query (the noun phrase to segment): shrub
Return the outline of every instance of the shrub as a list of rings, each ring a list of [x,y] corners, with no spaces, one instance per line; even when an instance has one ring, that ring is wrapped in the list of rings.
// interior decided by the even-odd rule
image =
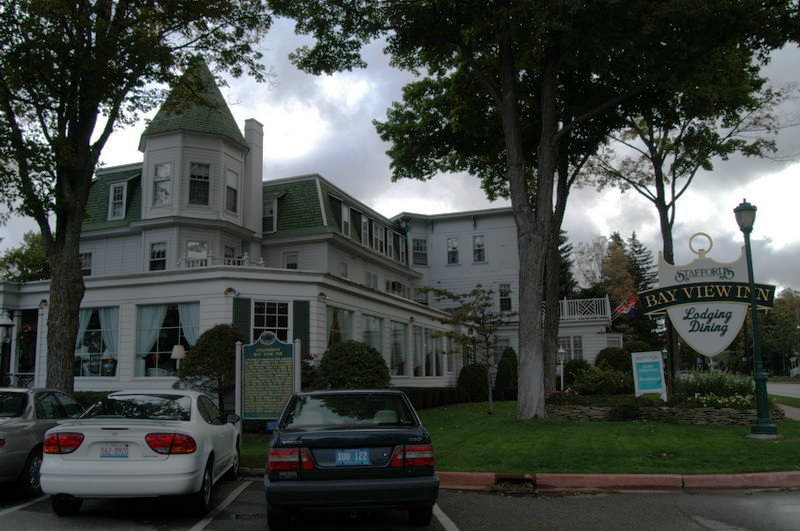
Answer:
[[[510,346],[503,351],[502,356],[498,364],[495,382],[495,397],[500,400],[515,400],[517,395],[517,359],[515,351]]]
[[[595,363],[598,367],[615,370],[615,371],[627,373],[632,373],[632,363],[629,351],[616,347],[607,347],[599,352],[596,358]]]
[[[649,344],[643,341],[633,339],[635,340],[626,341],[624,345],[624,349],[629,353],[638,352],[648,352],[658,350],[661,348],[656,348]]]
[[[573,390],[582,395],[607,395],[633,393],[634,389],[633,384],[632,374],[596,366],[591,366],[586,370],[578,375],[572,385]]]
[[[688,398],[697,395],[714,395],[718,397],[745,396],[754,394],[754,383],[751,377],[743,375],[739,375],[717,370],[701,372],[694,371],[681,375],[676,379],[673,392],[680,397]]]
[[[564,375],[565,387],[569,388],[572,384],[577,376],[589,368],[590,364],[584,359],[574,359],[567,361],[564,365]]]
[[[221,324],[213,327],[201,334],[196,343],[188,349],[186,356],[180,363],[179,372],[180,380],[174,384],[217,394],[219,410],[225,411],[224,397],[227,390],[234,385],[236,358],[236,342],[244,339],[237,327],[227,324]]]
[[[589,402],[585,398],[571,389],[567,389],[562,391],[553,391],[546,396],[546,404],[555,405],[585,405]]]
[[[459,374],[457,386],[464,401],[469,402],[477,402],[487,400],[488,396],[487,370],[484,365],[476,364],[470,364],[464,366]]]
[[[351,340],[335,344],[325,351],[319,365],[320,373],[329,387],[335,389],[379,389],[389,387],[390,379],[389,369],[380,353],[369,345]]]
[[[310,391],[322,389],[326,387],[325,381],[321,374],[319,367],[313,363],[313,356],[307,352],[303,352],[301,358],[301,386],[303,391]]]
[[[430,408],[457,403],[461,401],[461,394],[457,388],[452,387],[450,388],[398,388],[402,391],[405,392],[411,402],[416,410],[420,410]]]

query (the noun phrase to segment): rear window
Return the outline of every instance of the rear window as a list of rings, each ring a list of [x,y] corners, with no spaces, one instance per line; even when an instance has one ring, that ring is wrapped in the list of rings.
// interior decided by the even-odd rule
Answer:
[[[120,418],[154,420],[172,420],[189,421],[191,414],[191,405],[192,401],[190,397],[181,395],[159,394],[131,394],[106,397],[87,411],[83,418]]]
[[[0,392],[0,418],[6,418],[21,417],[24,413],[27,402],[27,393],[7,392]]]
[[[416,425],[415,417],[401,397],[396,395],[384,395],[354,394],[352,395],[306,396],[296,397],[283,419],[282,425],[284,429],[301,429],[372,428],[386,426],[411,426]]]

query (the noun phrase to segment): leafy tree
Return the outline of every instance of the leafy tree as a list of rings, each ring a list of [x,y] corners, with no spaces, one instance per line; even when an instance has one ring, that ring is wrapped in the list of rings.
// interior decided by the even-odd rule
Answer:
[[[773,374],[789,375],[789,359],[793,356],[800,356],[800,307],[800,292],[790,289],[784,289],[775,299],[774,308],[762,315],[762,352],[769,371]]]
[[[33,231],[24,233],[22,244],[18,247],[7,250],[0,257],[0,280],[8,282],[25,282],[48,279],[50,275],[48,264],[42,245],[42,239],[40,234]]]
[[[757,0],[710,0],[696,5],[677,0],[659,2],[606,0],[584,3],[562,0],[518,2],[510,0],[427,0],[376,2],[353,0],[320,3],[313,0],[272,0],[276,12],[296,19],[298,32],[314,34],[317,42],[292,54],[299,67],[316,74],[365,66],[359,51],[364,43],[384,36],[394,65],[415,72],[426,71],[428,76],[405,87],[402,102],[394,105],[378,128],[383,139],[392,142],[393,178],[427,179],[440,172],[468,171],[480,177],[488,196],[509,195],[518,233],[520,264],[520,325],[518,418],[544,417],[545,359],[555,353],[558,275],[545,276],[546,263],[555,272],[558,262],[558,239],[569,190],[580,169],[609,131],[618,130],[624,118],[682,91],[682,87],[701,85],[712,91],[727,80],[714,59],[731,51],[751,57],[785,43],[787,23],[796,15],[794,3],[786,1],[764,5]]]
[[[162,93],[153,86],[177,83],[177,71],[185,68],[195,54],[211,60],[237,77],[246,71],[261,81],[265,69],[260,63],[261,53],[253,46],[271,24],[263,1],[207,0],[117,2],[98,0],[86,1],[6,0],[0,9],[0,26],[4,29],[0,52],[0,194],[9,210],[33,218],[38,224],[51,276],[47,342],[47,386],[69,391],[73,389],[72,355],[77,336],[79,307],[84,291],[79,258],[80,233],[92,176],[105,144],[115,128],[130,124],[157,103]]]
[[[602,266],[603,280],[611,302],[615,306],[625,301],[632,295],[636,293],[636,288],[634,279],[631,273],[631,264],[624,242],[618,232],[613,232],[609,240]]]
[[[201,334],[195,345],[188,349],[185,359],[181,360],[179,368],[179,384],[217,394],[220,411],[225,411],[224,402],[225,392],[234,384],[236,360],[236,341],[245,341],[238,328],[233,325],[221,324],[215,326]]]
[[[591,292],[596,293],[602,293],[601,297],[606,295],[606,288],[604,280],[603,266],[608,250],[609,241],[607,237],[600,235],[588,242],[579,242],[575,255],[575,266],[579,279],[579,283],[583,293]]]
[[[335,389],[379,389],[389,387],[391,377],[389,369],[385,361],[379,352],[367,344],[350,340],[331,345],[324,353],[319,365],[320,373],[329,387]]]
[[[496,354],[497,346],[497,333],[500,328],[509,323],[515,312],[502,312],[497,309],[495,292],[478,285],[468,293],[455,293],[444,289],[425,287],[422,291],[431,293],[439,301],[446,300],[455,304],[448,311],[448,316],[438,319],[441,323],[453,325],[456,329],[433,334],[450,338],[453,342],[474,355],[473,363],[484,366],[486,370],[487,384],[488,413],[493,414],[492,388],[491,375],[497,364]]]

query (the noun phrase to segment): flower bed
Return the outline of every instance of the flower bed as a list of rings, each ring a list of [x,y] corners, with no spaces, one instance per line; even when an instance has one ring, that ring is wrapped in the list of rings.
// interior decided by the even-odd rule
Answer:
[[[719,425],[750,425],[756,421],[756,411],[752,409],[744,409],[703,407],[691,408],[659,407],[639,407],[639,420],[679,424]],[[547,414],[552,417],[578,421],[607,421],[612,407],[565,405],[547,405]],[[785,419],[785,414],[778,409],[771,412],[771,417],[774,422],[779,422]]]

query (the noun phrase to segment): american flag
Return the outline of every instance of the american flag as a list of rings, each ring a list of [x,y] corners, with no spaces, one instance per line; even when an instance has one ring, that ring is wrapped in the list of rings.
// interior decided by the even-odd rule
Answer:
[[[638,295],[634,294],[621,304],[613,311],[616,313],[626,315],[635,315],[637,312]]]

